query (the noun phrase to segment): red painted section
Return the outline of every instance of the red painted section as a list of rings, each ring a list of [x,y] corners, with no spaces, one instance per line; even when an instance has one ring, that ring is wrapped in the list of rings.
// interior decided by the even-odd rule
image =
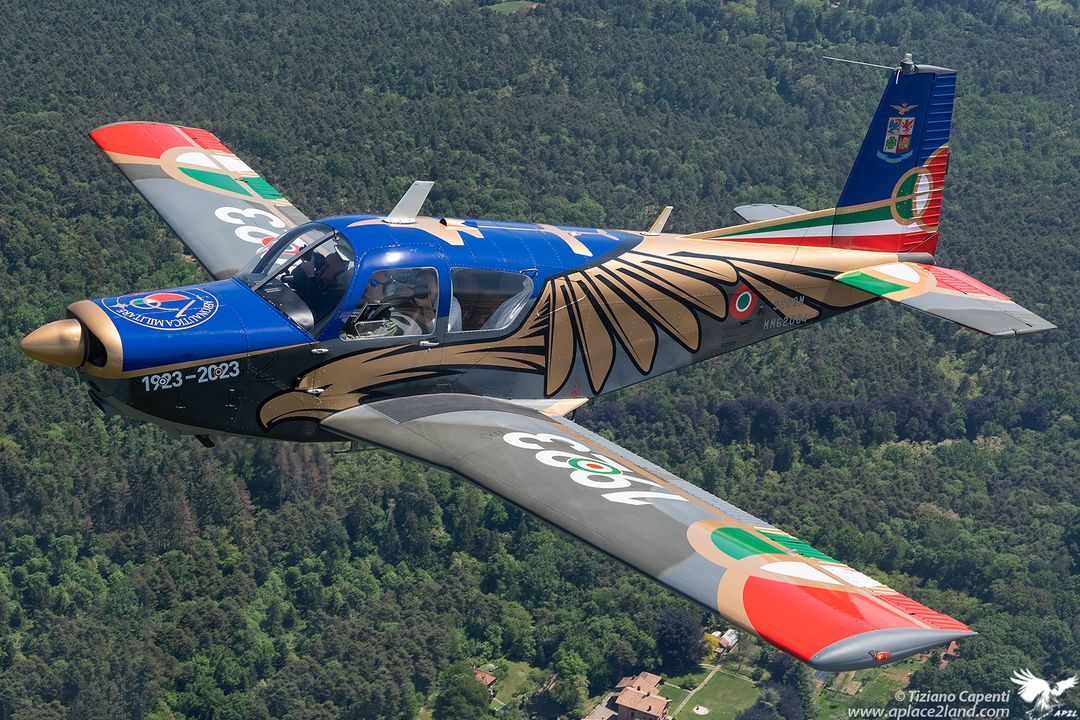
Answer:
[[[843,249],[883,252],[903,252],[912,250],[916,248],[923,249],[928,238],[933,233],[923,232],[898,233],[890,235],[845,237],[839,236],[833,238],[832,246]]]
[[[217,137],[208,131],[203,129],[185,127],[183,130],[197,145],[207,150],[215,150],[232,153]]]
[[[924,226],[936,227],[939,222],[943,190],[948,164],[948,148],[944,147],[932,155],[926,166],[930,174],[933,190],[927,207],[922,214],[921,221]],[[926,250],[933,253],[934,249]]]
[[[164,292],[160,292],[156,293],[152,293],[144,297],[145,300],[151,300],[159,302],[164,302],[174,300],[187,300],[191,298],[186,295]]]
[[[938,287],[956,291],[971,295],[981,295],[1002,300],[1010,300],[1008,296],[960,271],[942,267],[922,265],[935,279]]]
[[[166,150],[176,147],[188,147],[193,144],[176,127],[162,124],[133,122],[114,124],[99,128],[91,133],[91,137],[103,151],[158,159]]]
[[[887,252],[896,252],[901,238],[914,237],[923,238],[924,234],[914,236],[888,235],[844,237],[823,236],[783,237],[774,238],[747,236],[728,237],[720,236],[711,239],[719,241],[729,241],[775,245],[785,245],[819,247],[833,247],[848,249]]]
[[[756,631],[771,643],[804,661],[833,642],[867,631],[890,628],[922,627],[863,595],[846,591],[804,586],[750,576],[743,589],[743,601],[750,621]]]
[[[893,595],[883,595],[877,596],[882,600],[910,615],[938,629],[963,632],[970,631],[970,628],[963,623],[951,617],[935,611],[910,598],[899,594]]]

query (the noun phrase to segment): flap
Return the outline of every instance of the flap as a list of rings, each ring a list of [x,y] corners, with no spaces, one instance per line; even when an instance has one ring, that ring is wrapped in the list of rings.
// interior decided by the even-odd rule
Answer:
[[[553,417],[513,402],[461,394],[433,394],[380,401],[342,411],[324,420],[322,426],[346,438],[380,446],[457,473],[721,615],[818,669],[839,670],[876,666],[973,633],[964,624],[915,602],[788,534],[561,417]]]

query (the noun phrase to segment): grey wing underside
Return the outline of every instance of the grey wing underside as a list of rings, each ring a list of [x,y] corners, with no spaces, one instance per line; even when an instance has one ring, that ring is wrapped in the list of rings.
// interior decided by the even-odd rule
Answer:
[[[380,401],[342,411],[324,420],[322,426],[346,438],[376,445],[455,472],[643,573],[814,666],[831,670],[874,666],[972,633],[962,623],[929,610],[857,571],[813,550],[785,532],[561,417],[546,415],[524,404],[470,395],[435,394]],[[926,611],[929,621],[899,607],[900,599]],[[808,616],[826,627],[805,628]]]

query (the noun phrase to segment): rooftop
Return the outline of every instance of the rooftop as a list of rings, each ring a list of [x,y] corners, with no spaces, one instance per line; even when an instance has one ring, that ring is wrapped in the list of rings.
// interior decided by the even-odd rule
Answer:
[[[646,712],[658,717],[663,715],[667,708],[670,701],[658,695],[640,693],[632,688],[626,688],[621,693],[616,702],[621,706],[629,709]]]
[[[635,676],[622,678],[616,686],[616,689],[631,688],[643,694],[648,694],[655,691],[662,681],[661,677],[655,674],[647,672],[643,672]]]
[[[474,669],[474,675],[477,680],[486,686],[489,687],[498,680],[496,676],[478,669]]]

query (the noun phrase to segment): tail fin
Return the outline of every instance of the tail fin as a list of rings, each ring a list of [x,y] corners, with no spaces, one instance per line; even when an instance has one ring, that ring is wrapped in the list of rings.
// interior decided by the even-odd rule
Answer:
[[[935,254],[942,194],[948,162],[948,143],[956,85],[956,72],[945,68],[914,65],[909,55],[891,75],[836,208],[800,214],[770,213],[761,221],[688,235],[692,238],[797,245],[809,245],[873,251]]]
[[[909,55],[889,80],[838,203],[833,225],[833,246],[854,249],[934,253],[936,249],[942,192],[948,163],[948,144],[956,85],[956,72],[944,68],[914,65]]]

